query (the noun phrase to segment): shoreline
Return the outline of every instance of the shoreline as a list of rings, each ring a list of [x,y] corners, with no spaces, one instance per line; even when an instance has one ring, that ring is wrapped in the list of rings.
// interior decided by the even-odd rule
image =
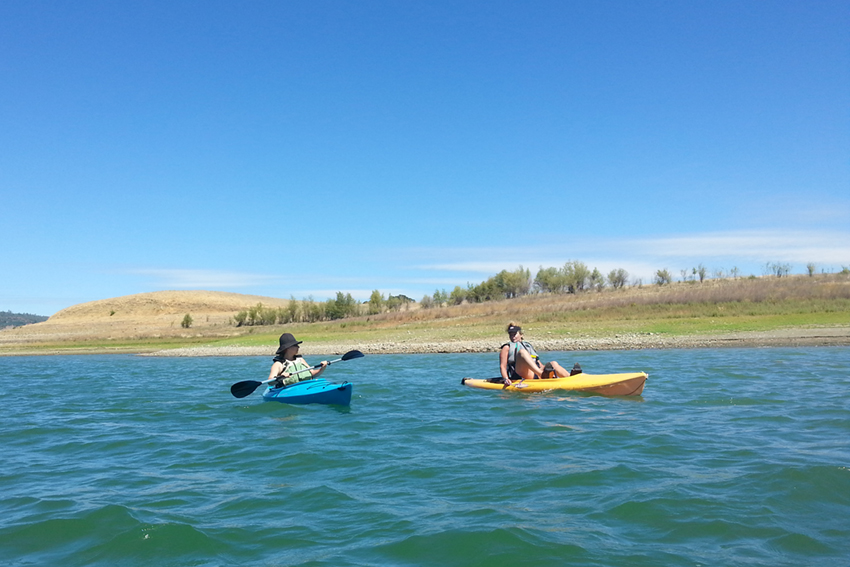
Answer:
[[[752,348],[808,346],[850,346],[850,328],[791,329],[765,332],[733,333],[717,335],[683,336],[668,336],[657,334],[620,334],[612,337],[594,338],[590,337],[531,340],[538,352],[557,351],[595,351],[663,349],[720,348]],[[359,350],[365,354],[437,354],[460,353],[496,353],[506,340],[484,340],[441,342],[419,342],[409,341],[366,343],[316,343],[303,345],[301,351],[302,355],[339,355],[354,349]],[[275,345],[267,347],[227,347],[205,346],[175,348],[140,354],[144,356],[167,357],[244,356],[274,356]]]
[[[626,333],[603,337],[584,336],[555,339],[528,337],[538,351],[596,351],[664,349],[789,347],[802,346],[850,346],[850,326],[836,327],[800,328],[704,335],[666,335],[655,333]],[[359,350],[365,354],[402,354],[495,353],[506,341],[505,337],[462,341],[422,342],[407,340],[360,343],[353,341],[304,344],[300,352],[307,356],[328,355],[340,355],[350,350]],[[40,349],[12,348],[0,350],[0,356],[47,356],[70,355],[125,354],[141,356],[166,357],[274,356],[277,345],[271,344],[267,346],[194,346],[163,349],[155,348],[69,346],[65,348],[58,346]]]

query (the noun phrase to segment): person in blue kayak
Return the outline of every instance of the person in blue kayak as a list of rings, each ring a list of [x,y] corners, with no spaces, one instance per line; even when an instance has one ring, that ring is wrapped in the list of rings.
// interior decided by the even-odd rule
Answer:
[[[276,352],[269,376],[269,380],[276,379],[272,386],[278,387],[317,377],[323,372],[328,365],[328,361],[322,361],[320,367],[314,369],[304,361],[299,352],[299,345],[304,341],[297,341],[291,333],[283,333],[279,339],[279,348]]]
[[[510,341],[502,346],[500,352],[500,372],[505,385],[510,385],[514,380],[565,377],[572,374],[566,370],[557,362],[553,361],[543,364],[531,343],[524,340],[521,327],[513,322],[509,322],[507,330]],[[577,363],[572,373],[582,372]]]

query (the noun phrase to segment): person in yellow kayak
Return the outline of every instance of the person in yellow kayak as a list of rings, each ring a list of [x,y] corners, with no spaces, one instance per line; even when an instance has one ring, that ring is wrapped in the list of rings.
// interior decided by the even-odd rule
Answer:
[[[269,380],[276,379],[272,386],[278,387],[317,377],[323,372],[328,365],[328,361],[322,361],[320,367],[314,369],[304,361],[299,352],[299,345],[304,341],[297,341],[291,333],[283,333],[279,339],[279,348],[276,352],[269,376]]]
[[[558,362],[554,361],[543,364],[531,343],[524,340],[521,327],[514,322],[509,322],[507,330],[510,341],[502,346],[500,350],[500,372],[505,385],[510,385],[514,380],[545,378],[553,378],[570,376],[571,372],[563,368]],[[577,363],[573,369],[572,374],[581,373],[580,367]]]

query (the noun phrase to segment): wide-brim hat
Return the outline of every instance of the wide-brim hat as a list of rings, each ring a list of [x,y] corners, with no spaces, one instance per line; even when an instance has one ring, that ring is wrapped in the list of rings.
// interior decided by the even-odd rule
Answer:
[[[279,348],[276,352],[277,354],[281,354],[287,349],[293,346],[299,345],[304,341],[297,341],[294,336],[290,333],[285,333],[280,336],[279,343],[280,344]]]

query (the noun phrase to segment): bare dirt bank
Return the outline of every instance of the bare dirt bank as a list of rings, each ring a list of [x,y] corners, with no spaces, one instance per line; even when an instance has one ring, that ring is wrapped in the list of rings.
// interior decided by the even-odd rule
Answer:
[[[538,351],[628,350],[683,348],[753,347],[804,346],[850,346],[850,327],[833,327],[835,328],[788,329],[763,332],[738,333],[704,336],[667,336],[656,334],[622,334],[604,338],[588,337],[537,341],[529,337]],[[503,339],[441,342],[391,342],[364,344],[353,343],[320,344],[303,344],[301,351],[303,355],[342,354],[354,348],[368,354],[466,353],[496,352],[503,343]],[[273,356],[276,344],[268,347],[227,347],[205,346],[170,349],[145,354],[154,356]]]

